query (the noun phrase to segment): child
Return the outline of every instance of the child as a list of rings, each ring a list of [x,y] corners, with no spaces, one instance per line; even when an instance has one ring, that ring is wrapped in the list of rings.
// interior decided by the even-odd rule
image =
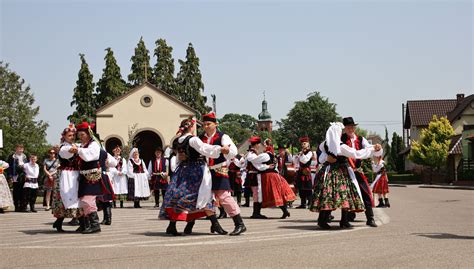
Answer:
[[[25,201],[29,202],[30,208],[30,212],[36,213],[35,206],[36,199],[37,195],[38,186],[39,166],[36,162],[37,162],[37,156],[32,154],[30,157],[30,161],[23,166],[25,174],[25,182],[23,187],[24,189]]]
[[[384,165],[384,161],[380,155],[379,157],[375,157],[375,163],[373,160],[372,163],[373,172],[377,174],[376,178],[372,184],[371,186],[373,190],[373,194],[374,193],[378,194],[379,199],[379,203],[376,207],[390,207],[390,205],[389,200],[387,196],[389,192],[388,182],[388,178],[385,169]]]

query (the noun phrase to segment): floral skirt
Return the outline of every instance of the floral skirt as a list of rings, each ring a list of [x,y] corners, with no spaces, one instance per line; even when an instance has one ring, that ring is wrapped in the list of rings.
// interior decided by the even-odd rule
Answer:
[[[311,211],[317,212],[327,210],[345,209],[356,212],[361,212],[365,210],[364,204],[358,193],[357,188],[352,181],[348,173],[347,166],[345,165],[333,164],[329,166],[327,174],[325,173],[327,165],[322,167],[316,176],[316,184],[314,189],[313,198],[310,208]]]
[[[379,180],[375,184],[372,192],[375,193],[383,195],[389,193],[388,180],[386,173],[382,174]]]
[[[14,206],[13,200],[12,197],[8,183],[4,175],[2,174],[0,174],[0,209],[4,209],[13,208]]]
[[[289,202],[296,200],[296,196],[291,188],[285,179],[280,175],[276,172],[268,172],[261,175],[262,193],[262,208],[270,207],[274,207],[286,205]]]
[[[204,209],[198,209],[196,207],[199,191],[204,174],[204,164],[200,162],[193,162],[182,165],[180,164],[173,175],[168,186],[160,212],[159,217],[161,219],[168,219],[178,221],[191,221],[206,216],[205,209],[211,210],[215,209],[213,203],[209,202]]]
[[[82,216],[83,212],[82,208],[72,208],[66,209],[63,204],[60,192],[60,180],[58,179],[54,181],[53,195],[52,206],[52,214],[57,218],[78,218]]]

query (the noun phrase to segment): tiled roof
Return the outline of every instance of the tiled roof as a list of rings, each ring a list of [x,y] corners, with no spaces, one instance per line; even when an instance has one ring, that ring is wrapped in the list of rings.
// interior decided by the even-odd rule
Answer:
[[[407,101],[407,105],[405,125],[406,130],[412,126],[427,126],[432,119],[433,115],[437,115],[439,117],[447,116],[448,112],[452,111],[456,107],[457,101],[456,99],[446,99],[442,100],[417,100]]]
[[[451,137],[451,141],[448,154],[449,153],[450,155],[454,155],[461,154],[462,156],[462,142],[461,144],[462,138],[462,134]]]
[[[451,123],[458,118],[467,107],[473,102],[474,102],[474,94],[473,94],[466,97],[451,111],[447,114],[448,118],[448,119]]]

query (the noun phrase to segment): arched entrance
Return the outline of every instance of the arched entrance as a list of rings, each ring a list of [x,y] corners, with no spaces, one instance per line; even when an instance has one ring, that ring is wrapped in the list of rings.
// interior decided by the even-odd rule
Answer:
[[[139,150],[140,154],[140,158],[141,158],[145,161],[145,165],[148,165],[149,161],[153,158],[155,149],[159,147],[163,147],[163,143],[159,135],[154,132],[149,130],[145,130],[145,131],[138,132],[134,138],[134,144]]]
[[[105,148],[108,153],[112,155],[113,155],[112,151],[117,145],[121,147],[123,146],[122,143],[122,142],[119,138],[115,137],[110,137],[112,138],[108,138],[105,143]]]

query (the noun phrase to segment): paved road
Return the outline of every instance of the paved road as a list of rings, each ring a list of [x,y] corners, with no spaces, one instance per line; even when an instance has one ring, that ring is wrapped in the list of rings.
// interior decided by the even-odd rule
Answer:
[[[426,189],[411,187],[392,187],[391,208],[376,210],[377,220],[382,226],[378,228],[367,228],[361,214],[355,224],[356,228],[351,230],[334,229],[328,232],[316,229],[316,214],[300,209],[291,209],[291,218],[284,220],[278,218],[281,214],[280,209],[265,209],[261,212],[272,218],[268,220],[244,219],[249,231],[240,237],[209,235],[209,221],[201,220],[196,223],[194,236],[168,237],[164,232],[168,222],[157,220],[157,210],[147,203],[143,209],[113,209],[113,226],[104,226],[101,234],[87,235],[72,233],[58,234],[51,229],[53,218],[49,212],[29,213],[8,213],[0,216],[0,250],[1,254],[0,264],[1,268],[23,267],[48,268],[60,267],[75,268],[87,266],[121,268],[180,267],[184,268],[225,266],[231,268],[239,267],[262,268],[288,268],[349,267],[353,268],[382,267],[442,268],[465,267],[474,267],[474,192],[467,190]],[[232,230],[233,224],[231,218],[220,221],[226,230]],[[243,208],[243,216],[251,215],[251,208]],[[185,224],[179,223],[178,228],[182,230]],[[64,226],[68,231],[76,228]],[[336,212],[336,219],[341,214]]]

